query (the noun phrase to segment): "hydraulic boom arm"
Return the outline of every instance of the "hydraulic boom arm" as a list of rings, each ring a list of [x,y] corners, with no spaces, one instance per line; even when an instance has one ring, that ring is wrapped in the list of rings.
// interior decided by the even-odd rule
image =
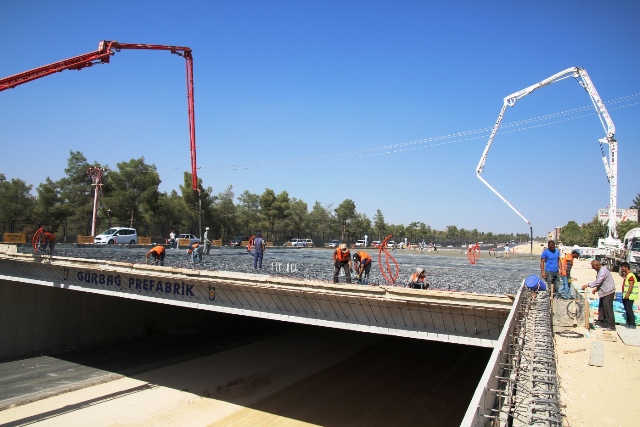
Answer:
[[[187,94],[191,160],[192,178],[192,188],[197,191],[197,174],[195,132],[194,95],[193,84],[193,63],[192,52],[189,47],[120,43],[116,41],[101,41],[97,51],[92,52],[54,63],[8,77],[0,79],[0,92],[51,74],[67,70],[78,70],[98,64],[109,63],[111,56],[123,49],[167,50],[171,53],[184,57],[186,61]]]
[[[502,108],[476,169],[476,176],[514,211],[531,226],[530,222],[519,212],[499,193],[481,177],[489,150],[502,120],[507,106],[513,107],[518,100],[540,88],[573,76],[589,95],[595,108],[606,134],[605,138],[599,139],[605,171],[610,185],[609,219],[608,226],[608,240],[617,238],[616,229],[617,178],[617,142],[614,138],[615,128],[609,114],[585,69],[573,67],[562,71],[540,82],[505,97]],[[609,159],[608,161],[602,144],[609,144]]]

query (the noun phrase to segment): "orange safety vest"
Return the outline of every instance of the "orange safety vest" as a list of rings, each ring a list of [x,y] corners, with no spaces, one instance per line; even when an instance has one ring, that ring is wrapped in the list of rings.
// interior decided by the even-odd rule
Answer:
[[[360,262],[363,266],[372,262],[372,260],[369,254],[365,252],[360,252],[356,253],[360,256]]]
[[[149,252],[149,254],[154,253],[155,253],[158,255],[160,255],[165,252],[165,248],[162,246],[158,246],[160,245],[153,247]]]
[[[563,257],[562,256],[561,261],[559,267],[559,272],[561,276],[567,276],[567,261],[571,261],[572,264],[574,259],[570,252]]]
[[[42,238],[43,242],[50,242],[55,240],[56,236],[52,233],[48,232],[44,232],[42,235]]]
[[[335,250],[334,255],[334,259],[339,262],[342,262],[349,261],[350,257],[350,252],[348,249],[344,252],[338,248],[338,249]]]
[[[194,244],[189,247],[188,252],[190,255],[199,245],[199,243],[195,242]]]

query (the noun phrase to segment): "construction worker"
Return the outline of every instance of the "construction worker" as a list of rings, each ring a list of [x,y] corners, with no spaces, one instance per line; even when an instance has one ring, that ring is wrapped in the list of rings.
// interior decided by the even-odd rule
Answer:
[[[43,231],[40,237],[40,251],[45,251],[48,246],[49,250],[49,255],[52,255],[54,249],[56,236],[52,233],[48,231]]]
[[[430,285],[428,281],[426,276],[424,267],[417,267],[415,271],[412,275],[410,280],[410,284],[409,284],[411,288],[420,289],[427,289]]]
[[[204,254],[208,255],[210,250],[210,245],[211,245],[210,241],[208,237],[209,227],[206,227],[205,230],[204,237],[203,235],[204,245]]]
[[[350,252],[346,244],[342,243],[333,253],[334,267],[333,282],[338,284],[338,279],[339,273],[341,268],[344,269],[347,283],[351,283],[351,265]]]
[[[203,247],[199,242],[195,242],[189,246],[188,250],[188,254],[192,254],[192,263],[201,262],[202,262],[202,257]],[[198,261],[195,260],[198,259]]]
[[[570,273],[573,265],[573,261],[575,258],[579,258],[580,254],[577,250],[573,250],[573,251],[565,255],[561,258],[560,263],[559,270],[562,281],[562,285],[558,292],[560,297],[564,299],[569,299],[573,298],[571,295],[571,287],[569,282],[570,278]]]
[[[165,253],[165,249],[164,246],[159,245],[154,247],[146,254],[146,262],[148,265],[149,257],[151,254],[154,258],[153,263],[154,265],[158,265],[158,261],[160,264],[160,266],[164,266]]]
[[[638,280],[635,274],[630,269],[630,265],[627,261],[620,264],[620,270],[624,278],[622,293],[622,300],[626,315],[626,327],[632,329],[636,329],[636,322],[635,315],[633,311],[633,305],[638,299]]]
[[[368,283],[372,260],[371,256],[365,252],[357,252],[353,255],[354,269],[357,275],[357,283],[367,285]]]
[[[172,230],[169,236],[169,240],[170,248],[175,249],[177,245],[176,239],[176,235],[174,230]]]
[[[254,269],[262,269],[263,256],[266,249],[266,244],[262,236],[261,232],[257,232],[253,243],[255,248],[254,262],[253,263]]]

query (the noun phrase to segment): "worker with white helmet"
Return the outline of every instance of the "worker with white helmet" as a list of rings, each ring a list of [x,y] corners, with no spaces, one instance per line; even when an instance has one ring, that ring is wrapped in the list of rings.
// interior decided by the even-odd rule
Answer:
[[[205,230],[203,238],[204,242],[204,254],[208,255],[210,250],[210,241],[208,236],[209,228],[210,227],[206,227]]]
[[[416,289],[425,289],[429,288],[429,283],[426,276],[424,267],[417,267],[411,277],[410,281],[409,286]]]

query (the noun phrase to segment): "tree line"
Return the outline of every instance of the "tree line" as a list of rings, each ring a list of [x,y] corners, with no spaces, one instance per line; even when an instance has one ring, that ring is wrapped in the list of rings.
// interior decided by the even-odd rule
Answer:
[[[391,233],[396,241],[407,239],[412,242],[470,243],[478,241],[490,242],[527,241],[530,237],[525,234],[500,234],[460,228],[451,224],[444,230],[437,230],[420,221],[396,225],[387,223],[380,209],[370,218],[364,213],[357,211],[354,201],[348,198],[335,206],[331,204],[323,205],[317,200],[310,209],[305,201],[291,196],[285,190],[277,194],[267,187],[262,194],[255,194],[246,190],[236,197],[232,185],[216,195],[198,179],[198,191],[191,190],[191,173],[185,172],[182,186],[168,193],[159,191],[161,180],[155,165],[146,163],[144,157],[119,163],[113,169],[95,162],[90,164],[81,151],[70,151],[63,178],[55,181],[48,178],[37,186],[33,195],[31,185],[20,179],[8,179],[0,173],[0,231],[32,234],[41,225],[66,238],[90,234],[94,201],[94,186],[88,171],[90,167],[100,167],[104,172],[98,198],[98,233],[112,226],[134,226],[142,237],[166,238],[171,231],[199,235],[200,206],[202,217],[202,227],[210,226],[210,236],[227,241],[238,235],[250,235],[261,230],[268,240],[283,242],[293,237],[308,238],[323,241],[334,239],[350,242],[369,236],[369,241],[381,240]]]

